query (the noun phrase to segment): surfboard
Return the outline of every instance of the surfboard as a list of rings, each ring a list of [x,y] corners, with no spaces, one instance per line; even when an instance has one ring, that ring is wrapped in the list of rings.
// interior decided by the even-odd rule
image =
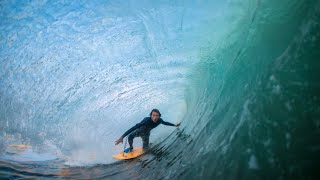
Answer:
[[[112,156],[114,158],[121,160],[132,159],[137,157],[143,154],[144,152],[142,147],[137,147],[139,148],[135,148],[130,152],[129,153],[121,152],[117,154]]]

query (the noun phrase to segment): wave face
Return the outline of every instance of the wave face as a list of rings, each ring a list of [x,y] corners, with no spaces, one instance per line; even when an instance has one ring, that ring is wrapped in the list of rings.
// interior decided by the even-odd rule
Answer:
[[[77,179],[95,178],[142,179],[313,179],[320,176],[316,168],[320,158],[320,145],[317,139],[320,135],[320,85],[318,80],[320,67],[319,59],[320,55],[320,0],[311,0],[306,3],[298,1],[257,1],[253,0],[239,1],[133,1],[81,1],[77,2],[40,0],[36,1],[13,1],[5,0],[0,2],[0,51],[1,55],[0,88],[0,176],[8,178],[56,178],[67,177]],[[114,146],[114,141],[128,129],[143,119],[154,108],[160,109],[164,120],[174,123],[183,122],[179,129],[161,125],[152,131],[151,139],[152,145],[150,152],[132,161],[116,161],[110,157],[123,149],[119,146]],[[135,146],[141,145],[141,139],[135,139]]]

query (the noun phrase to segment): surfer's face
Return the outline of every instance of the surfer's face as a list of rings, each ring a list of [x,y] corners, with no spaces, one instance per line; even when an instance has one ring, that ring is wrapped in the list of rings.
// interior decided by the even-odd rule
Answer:
[[[155,123],[159,120],[160,116],[159,117],[159,113],[156,112],[152,112],[151,117],[152,121]]]

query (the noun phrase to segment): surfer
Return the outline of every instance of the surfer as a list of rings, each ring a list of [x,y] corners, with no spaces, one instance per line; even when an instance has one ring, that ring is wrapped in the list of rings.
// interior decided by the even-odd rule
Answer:
[[[128,135],[128,140],[130,147],[124,150],[124,152],[129,152],[133,150],[133,139],[138,136],[142,138],[143,144],[143,149],[148,149],[150,132],[153,128],[157,127],[159,124],[163,124],[169,126],[173,126],[177,127],[180,126],[181,122],[176,124],[173,124],[169,122],[164,121],[161,117],[161,112],[157,109],[153,109],[150,113],[150,117],[148,117],[144,118],[141,122],[137,124],[128,130],[116,141],[115,140],[115,145],[118,145],[119,143],[123,143],[123,139]]]

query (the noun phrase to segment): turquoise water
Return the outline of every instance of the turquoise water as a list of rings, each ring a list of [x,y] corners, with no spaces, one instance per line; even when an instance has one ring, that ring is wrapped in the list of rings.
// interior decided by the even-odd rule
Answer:
[[[320,134],[319,77],[320,37],[320,1],[215,1],[92,1],[88,2],[44,1],[0,1],[0,51],[1,55],[0,88],[0,176],[6,178],[56,178],[93,179],[98,178],[133,179],[316,179],[320,176],[316,169],[319,161],[320,144],[317,139]],[[110,156],[122,150],[123,146],[114,146],[114,141],[128,129],[147,116],[152,108],[158,108],[163,115],[163,119],[172,123],[183,122],[180,128],[161,126],[153,130],[150,139],[153,145],[151,152],[135,160],[118,162]],[[141,139],[135,139],[135,146],[141,145]]]

